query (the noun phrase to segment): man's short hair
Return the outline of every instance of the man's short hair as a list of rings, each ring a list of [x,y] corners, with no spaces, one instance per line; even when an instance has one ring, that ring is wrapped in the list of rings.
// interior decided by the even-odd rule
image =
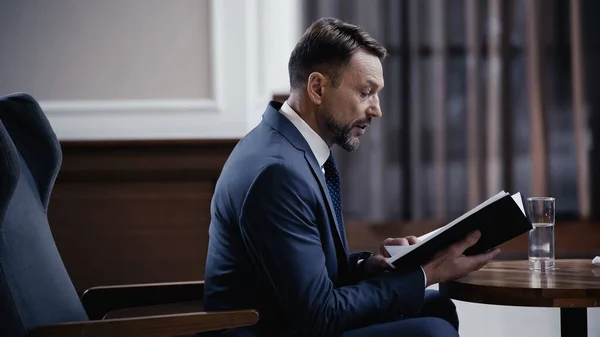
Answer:
[[[300,88],[306,85],[310,74],[315,71],[321,72],[330,78],[334,86],[340,85],[340,76],[345,67],[349,64],[353,54],[360,50],[370,53],[382,60],[388,55],[386,49],[360,27],[347,23],[335,18],[321,18],[310,25],[296,45],[291,54],[288,65],[291,90]]]

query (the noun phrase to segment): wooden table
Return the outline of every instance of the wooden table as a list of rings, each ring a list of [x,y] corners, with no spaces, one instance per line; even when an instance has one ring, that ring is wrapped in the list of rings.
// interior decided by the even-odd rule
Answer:
[[[486,304],[537,307],[560,307],[561,327],[561,336],[567,336],[580,337],[587,336],[587,307],[600,307],[600,266],[591,265],[591,259],[584,260],[556,260],[556,267],[554,271],[529,271],[528,266],[528,261],[493,261],[483,268],[461,279],[440,284],[439,289],[441,293],[455,300]]]

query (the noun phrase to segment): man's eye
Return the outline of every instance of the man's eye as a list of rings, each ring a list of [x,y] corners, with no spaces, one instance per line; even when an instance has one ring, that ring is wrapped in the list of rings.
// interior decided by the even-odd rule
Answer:
[[[362,91],[361,94],[362,97],[366,97],[370,95],[370,91]]]

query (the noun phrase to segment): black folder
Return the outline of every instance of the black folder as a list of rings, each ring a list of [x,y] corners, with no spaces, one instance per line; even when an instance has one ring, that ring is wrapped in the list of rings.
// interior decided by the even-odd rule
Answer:
[[[532,229],[532,225],[526,214],[520,193],[512,194],[502,191],[445,226],[419,237],[420,243],[409,246],[385,246],[392,257],[387,260],[393,267],[400,270],[418,267],[428,262],[436,253],[465,238],[471,231],[478,230],[482,233],[477,243],[465,251],[464,255],[474,255],[486,252]]]

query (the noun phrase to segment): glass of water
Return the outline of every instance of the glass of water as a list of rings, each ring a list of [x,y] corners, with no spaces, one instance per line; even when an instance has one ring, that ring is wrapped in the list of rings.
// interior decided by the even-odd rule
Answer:
[[[555,199],[551,197],[531,197],[527,199],[527,207],[529,215],[533,228],[529,233],[528,246],[528,254],[530,269],[535,270],[552,270],[555,266],[555,238],[554,234],[555,216]]]

